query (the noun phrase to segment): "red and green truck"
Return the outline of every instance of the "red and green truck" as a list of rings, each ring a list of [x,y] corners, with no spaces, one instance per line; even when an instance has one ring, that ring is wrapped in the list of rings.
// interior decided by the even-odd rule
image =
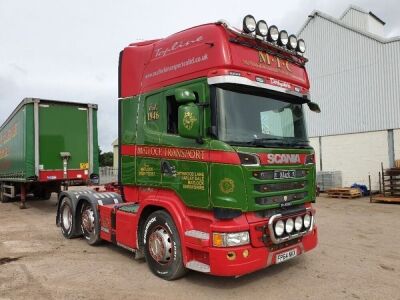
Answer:
[[[133,252],[137,258],[145,258],[152,272],[163,279],[170,280],[182,277],[188,269],[220,276],[240,276],[290,259],[317,247],[317,228],[315,224],[315,210],[312,205],[316,198],[315,157],[307,138],[304,113],[304,106],[318,112],[318,105],[310,101],[304,41],[261,20],[257,22],[250,14],[243,19],[243,30],[239,30],[222,21],[190,28],[163,39],[147,41],[131,44],[120,53],[119,68],[119,177],[120,193],[98,193],[91,190],[62,192],[59,197],[57,222],[66,238],[83,235],[92,246],[103,240],[116,244]]]
[[[0,128],[0,198],[3,203],[19,195],[21,199],[21,208],[25,207],[25,200],[27,195],[32,194],[36,197],[43,199],[49,199],[52,192],[60,192],[62,184],[66,184],[71,181],[76,181],[85,183],[89,180],[98,178],[98,160],[97,121],[97,105],[71,102],[49,100],[34,98],[25,98],[12,113]]]

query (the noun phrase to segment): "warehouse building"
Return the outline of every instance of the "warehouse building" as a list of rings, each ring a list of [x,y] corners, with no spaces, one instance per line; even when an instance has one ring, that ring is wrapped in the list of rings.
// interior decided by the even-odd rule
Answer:
[[[307,112],[308,131],[311,143],[315,149],[317,157],[317,171],[341,171],[342,186],[349,186],[354,183],[368,184],[368,175],[371,175],[373,190],[378,188],[379,178],[378,173],[383,162],[384,168],[395,166],[395,159],[400,159],[400,37],[388,38],[384,36],[384,22],[373,13],[351,5],[338,19],[318,11],[313,11],[297,35],[305,40],[307,46],[306,55],[309,59],[308,68],[311,85],[311,99],[320,105],[322,112],[318,114]]]

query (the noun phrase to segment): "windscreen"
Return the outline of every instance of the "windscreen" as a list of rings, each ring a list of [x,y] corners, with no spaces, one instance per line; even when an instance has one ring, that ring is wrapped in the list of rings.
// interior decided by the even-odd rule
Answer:
[[[215,92],[216,110],[216,125],[219,139],[233,145],[236,144],[241,145],[246,144],[251,145],[276,146],[308,146],[308,143],[302,105],[298,103],[289,102],[282,98],[277,99],[270,95],[269,96],[244,92],[217,87]]]

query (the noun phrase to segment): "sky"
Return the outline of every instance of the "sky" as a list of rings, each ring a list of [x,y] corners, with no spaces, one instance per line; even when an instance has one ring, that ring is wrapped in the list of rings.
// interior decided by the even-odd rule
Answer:
[[[385,37],[400,36],[400,0],[382,0],[378,1],[366,0],[302,0],[257,1],[219,0],[186,1],[180,0],[156,1],[114,0],[70,0],[66,1],[48,0],[0,0],[0,124],[2,124],[23,98],[28,97],[94,103],[99,105],[98,117],[99,145],[103,152],[112,150],[111,144],[117,137],[117,98],[117,76],[119,51],[132,42],[165,37],[186,28],[223,19],[239,27],[245,15],[252,14],[257,19],[265,19],[269,25],[274,24],[290,33],[296,33],[313,10],[318,10],[335,17],[340,17],[344,10],[351,4],[372,12],[385,22]]]

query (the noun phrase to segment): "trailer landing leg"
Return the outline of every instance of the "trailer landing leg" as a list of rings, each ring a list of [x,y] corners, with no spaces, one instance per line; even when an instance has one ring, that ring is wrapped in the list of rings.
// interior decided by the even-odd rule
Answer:
[[[20,209],[25,209],[27,208],[25,203],[26,201],[26,186],[25,184],[21,184],[20,191],[20,196],[21,200],[20,205]]]

